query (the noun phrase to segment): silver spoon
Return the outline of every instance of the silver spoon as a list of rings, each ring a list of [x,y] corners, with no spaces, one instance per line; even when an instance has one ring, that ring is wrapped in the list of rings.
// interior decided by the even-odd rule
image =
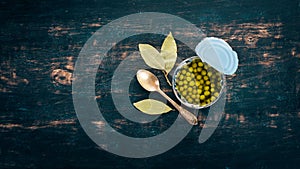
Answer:
[[[187,110],[180,106],[169,97],[160,89],[159,82],[158,78],[155,75],[148,71],[143,69],[141,69],[137,71],[137,79],[140,84],[145,90],[150,91],[155,91],[159,93],[169,101],[179,112],[189,123],[193,125],[197,125],[198,121],[196,116]]]

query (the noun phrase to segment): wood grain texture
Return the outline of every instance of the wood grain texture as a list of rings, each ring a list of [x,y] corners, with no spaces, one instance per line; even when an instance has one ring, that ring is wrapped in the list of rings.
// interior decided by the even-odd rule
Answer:
[[[300,12],[299,1],[269,0],[262,1],[246,0],[241,1],[217,0],[154,1],[147,0],[111,1],[97,0],[93,1],[77,0],[44,0],[35,2],[27,0],[1,0],[0,16],[1,22],[0,33],[1,50],[0,60],[0,168],[198,168],[221,168],[225,169],[252,168],[276,169],[297,168],[300,164],[300,60],[300,24],[299,20]],[[129,159],[113,155],[98,148],[83,131],[78,121],[73,107],[71,85],[75,62],[81,49],[90,36],[104,25],[120,17],[134,13],[147,11],[164,12],[179,16],[193,23],[209,36],[219,37],[227,41],[239,55],[239,68],[235,75],[227,77],[228,93],[225,114],[213,136],[204,144],[198,144],[198,137],[207,115],[205,109],[199,116],[200,124],[192,129],[188,136],[179,144],[171,150],[161,155],[145,159]],[[151,43],[158,48],[165,36],[160,35],[131,37],[115,45],[110,52],[110,59],[104,60],[97,73],[96,98],[105,117],[112,120],[111,125],[119,131],[131,136],[153,136],[167,129],[176,118],[177,113],[167,114],[148,125],[142,126],[136,129],[137,125],[121,117],[114,109],[110,95],[110,79],[115,68],[132,52],[137,50],[137,43]],[[130,89],[130,99],[135,102],[148,96],[133,79]],[[178,41],[178,57],[184,58],[193,54],[184,44]],[[162,81],[162,89],[174,99],[171,89]],[[155,72],[162,80],[164,74]]]

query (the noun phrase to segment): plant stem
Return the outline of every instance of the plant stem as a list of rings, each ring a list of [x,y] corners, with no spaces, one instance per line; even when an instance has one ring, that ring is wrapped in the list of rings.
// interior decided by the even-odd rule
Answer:
[[[163,71],[163,72],[168,84],[171,86],[172,86],[171,82],[169,81],[167,72],[165,71]]]

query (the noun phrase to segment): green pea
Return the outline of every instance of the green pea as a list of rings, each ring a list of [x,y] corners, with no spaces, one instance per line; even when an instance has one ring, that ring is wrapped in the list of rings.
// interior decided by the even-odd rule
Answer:
[[[200,100],[204,100],[205,99],[205,95],[200,95]]]
[[[203,63],[202,62],[198,62],[198,65],[199,67],[203,67]]]
[[[209,80],[208,76],[204,76],[203,78],[205,81]]]
[[[201,72],[202,70],[201,66],[200,68],[199,66],[197,69],[197,72]]]
[[[208,91],[210,87],[209,86],[205,86],[204,89],[206,91]]]
[[[190,81],[189,84],[190,86],[194,86],[195,84],[195,82],[194,81]]]
[[[201,89],[198,89],[197,92],[199,95],[203,92],[202,91]]]
[[[208,69],[208,65],[206,63],[204,66],[204,69],[208,70],[206,69]]]
[[[192,66],[194,68],[198,67],[197,66],[197,63],[193,63]]]
[[[204,94],[205,96],[209,96],[210,94],[210,92],[209,91],[205,91]]]
[[[195,77],[194,73],[191,73],[191,78],[195,78]]]
[[[212,103],[215,99],[216,101],[216,97],[212,96],[211,99]]]
[[[182,96],[182,94],[185,90],[184,87],[180,87],[179,90],[179,92]]]
[[[204,84],[204,80],[202,78],[200,81],[200,84]]]

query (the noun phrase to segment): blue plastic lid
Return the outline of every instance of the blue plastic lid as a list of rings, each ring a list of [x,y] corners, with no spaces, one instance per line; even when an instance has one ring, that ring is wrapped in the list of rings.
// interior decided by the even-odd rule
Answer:
[[[225,74],[227,75],[231,75],[235,73],[238,67],[238,57],[236,52],[232,50],[232,49],[229,44],[222,39],[217,38],[213,37],[208,37],[204,39],[196,46],[195,50],[197,54],[201,59],[204,63],[205,62],[220,72]]]

